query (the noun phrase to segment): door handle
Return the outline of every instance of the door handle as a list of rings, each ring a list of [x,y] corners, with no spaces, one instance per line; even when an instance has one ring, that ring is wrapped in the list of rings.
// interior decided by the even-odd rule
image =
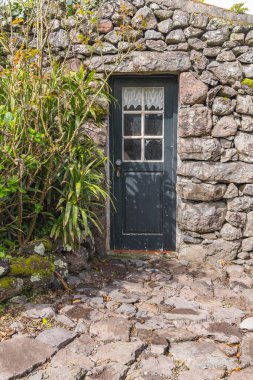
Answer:
[[[117,159],[115,162],[116,176],[118,178],[122,177],[121,176],[121,169],[122,163],[121,159]]]

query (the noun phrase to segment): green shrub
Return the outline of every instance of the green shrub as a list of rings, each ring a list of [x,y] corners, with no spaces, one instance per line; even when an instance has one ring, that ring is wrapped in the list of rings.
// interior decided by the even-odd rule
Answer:
[[[75,16],[77,31],[79,24],[85,22],[89,27],[82,38],[88,45],[91,33],[96,33],[97,13],[101,4],[94,6],[95,2],[29,0],[21,6],[15,1],[11,7],[6,8],[4,20],[8,20],[10,27],[6,27],[3,22],[0,38],[2,53],[5,58],[0,75],[0,239],[16,244],[22,245],[37,237],[48,235],[55,239],[62,238],[65,246],[74,247],[91,235],[91,225],[101,228],[95,209],[104,206],[107,195],[107,186],[104,174],[104,166],[106,159],[103,151],[97,147],[93,141],[87,137],[80,143],[78,136],[79,128],[90,118],[99,126],[106,113],[100,103],[108,104],[110,99],[108,83],[108,79],[112,72],[108,73],[106,78],[102,78],[81,64],[79,71],[67,71],[67,59],[71,46],[71,41],[62,56],[56,56],[48,37],[51,31],[52,15],[60,9],[62,19],[70,14]],[[36,28],[35,38],[32,42],[30,37]]]

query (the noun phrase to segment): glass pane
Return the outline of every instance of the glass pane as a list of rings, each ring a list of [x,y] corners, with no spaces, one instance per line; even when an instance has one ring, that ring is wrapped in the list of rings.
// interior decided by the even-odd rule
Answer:
[[[144,91],[144,98],[145,110],[163,110],[164,100],[164,89],[162,88],[146,88]]]
[[[146,114],[145,117],[145,135],[149,135],[149,136],[153,135],[156,136],[161,136],[163,133],[163,115],[155,114]]]
[[[145,160],[154,160],[161,161],[162,159],[162,140],[152,139],[148,140],[147,138],[145,141]]]
[[[124,110],[141,110],[142,108],[142,88],[136,87],[131,87],[127,88],[123,88],[123,106]]]
[[[137,115],[125,114],[124,117],[124,135],[127,136],[136,136],[141,135],[141,115]]]
[[[124,160],[127,161],[132,161],[141,160],[141,139],[124,139]]]

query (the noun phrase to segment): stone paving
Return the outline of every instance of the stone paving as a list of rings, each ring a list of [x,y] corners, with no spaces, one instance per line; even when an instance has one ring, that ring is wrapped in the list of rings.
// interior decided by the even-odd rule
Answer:
[[[90,271],[84,272],[78,277],[73,277],[69,280],[76,289],[69,297],[65,294],[51,304],[25,304],[22,308],[21,319],[16,324],[16,333],[10,339],[0,343],[0,379],[55,380],[160,380],[164,379],[179,380],[253,380],[253,269],[231,263],[215,266],[208,264],[197,264],[159,255],[149,256],[148,260],[111,258]],[[22,318],[31,323],[36,319],[45,319],[50,322],[42,332],[30,334],[22,332]]]

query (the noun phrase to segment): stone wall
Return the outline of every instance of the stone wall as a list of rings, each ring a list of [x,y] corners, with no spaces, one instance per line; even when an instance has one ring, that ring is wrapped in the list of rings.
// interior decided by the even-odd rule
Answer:
[[[98,27],[100,34],[99,45],[91,50],[76,39],[69,55],[69,65],[78,66],[82,63],[103,73],[115,67],[118,73],[165,73],[179,75],[180,81],[180,105],[178,123],[178,230],[178,250],[182,258],[194,260],[235,260],[240,263],[253,262],[253,16],[245,15],[237,15],[219,8],[184,0],[134,0],[128,1],[106,1]],[[124,22],[135,28],[131,32],[135,37],[134,49],[119,65],[117,55],[118,49],[125,51],[131,47],[130,42],[120,40],[118,32],[121,24],[120,7],[124,8],[125,15]],[[50,37],[52,43],[59,52],[65,48],[68,37],[64,24],[59,21],[57,27]]]

